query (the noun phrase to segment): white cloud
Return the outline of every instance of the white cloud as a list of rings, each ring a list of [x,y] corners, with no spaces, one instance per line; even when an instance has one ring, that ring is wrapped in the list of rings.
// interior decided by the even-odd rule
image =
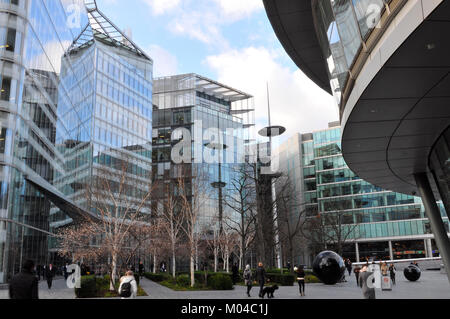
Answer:
[[[180,35],[185,35],[191,38],[207,44],[222,48],[229,48],[229,43],[222,34],[222,27],[229,25],[240,20],[248,17],[255,12],[264,8],[261,0],[163,0],[141,0],[150,7],[153,14],[158,15],[165,14],[168,18],[167,28],[173,33]]]
[[[152,11],[155,15],[159,15],[164,14],[174,9],[180,4],[180,0],[142,0],[151,7]]]
[[[217,80],[230,86],[237,88],[255,96],[257,129],[267,125],[267,88],[266,84],[269,80],[272,120],[272,125],[284,125],[288,130],[284,137],[289,137],[298,132],[302,133],[311,132],[315,130],[326,128],[329,122],[338,120],[338,111],[334,98],[319,88],[299,70],[293,72],[276,61],[280,54],[278,51],[270,51],[263,47],[250,47],[240,50],[230,50],[221,54],[207,57],[206,64],[217,73]]]
[[[178,73],[178,61],[176,57],[169,52],[163,48],[157,45],[150,45],[147,51],[154,62],[154,75],[155,77],[175,75]]]
[[[261,0],[213,0],[218,4],[220,8],[227,18],[235,21],[242,18],[250,15],[255,12],[264,8],[263,4]]]
[[[212,44],[221,47],[228,47],[228,41],[223,36],[220,29],[221,24],[220,19],[214,12],[207,12],[189,11],[187,12],[182,12],[175,18],[171,22],[168,27],[171,32],[181,35],[186,35],[191,38],[198,40],[206,44]]]

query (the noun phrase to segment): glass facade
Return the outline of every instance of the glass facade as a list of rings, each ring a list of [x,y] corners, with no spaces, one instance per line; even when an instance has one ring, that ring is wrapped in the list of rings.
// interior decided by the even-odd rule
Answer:
[[[54,249],[55,239],[50,234],[71,221],[64,211],[54,205],[27,180],[31,178],[42,187],[84,208],[86,201],[82,188],[95,174],[97,166],[111,167],[124,160],[131,163],[130,175],[147,187],[151,168],[152,100],[152,60],[134,52],[124,38],[120,45],[93,29],[83,0],[1,0],[0,5],[0,81],[1,85],[0,106],[0,166],[1,198],[0,219],[0,283],[5,283],[21,269],[23,262],[31,258],[38,266],[58,262]]]
[[[310,134],[303,134],[300,150],[301,156],[300,162],[302,171],[301,202],[306,205],[306,217],[313,217],[340,212],[342,224],[345,229],[352,230],[348,239],[359,243],[360,258],[373,256],[368,251],[371,247],[375,247],[377,251],[385,251],[389,241],[404,237],[415,238],[421,242],[423,249],[407,249],[410,250],[425,251],[424,240],[432,238],[430,225],[420,198],[384,190],[361,179],[349,169],[344,160],[341,151],[341,128],[337,126]],[[294,164],[282,163],[283,170],[294,179],[298,179]],[[446,158],[445,147],[439,146],[441,157],[435,157],[435,163],[445,163]],[[438,203],[448,232],[449,222],[443,205]],[[351,244],[354,252],[347,254],[350,259],[355,257],[355,244]],[[440,173],[441,180],[449,175]],[[447,141],[444,133],[443,142]],[[369,244],[361,245],[366,242],[371,242]],[[396,256],[403,256],[403,253]],[[383,245],[383,249],[379,249]]]
[[[27,259],[32,259],[38,264],[49,263],[48,245],[50,240],[45,232],[50,230],[50,216],[53,205],[26,180],[25,176],[33,177],[46,188],[53,189],[55,175],[64,173],[64,158],[56,147],[56,138],[57,116],[59,101],[63,99],[73,102],[67,91],[60,90],[61,59],[70,45],[88,21],[87,13],[80,9],[79,24],[67,24],[73,14],[73,7],[85,8],[82,0],[62,1],[58,0],[46,1],[40,0],[30,1],[22,0],[8,1],[2,0],[0,4],[0,77],[1,88],[0,105],[0,169],[1,191],[0,228],[0,283],[4,283],[21,269],[22,263]]]
[[[215,82],[193,74],[188,74],[165,78],[155,79],[153,130],[153,160],[155,177],[160,180],[168,180],[180,177],[181,173],[188,177],[193,171],[207,178],[208,191],[202,202],[202,210],[199,215],[198,226],[202,227],[214,224],[218,216],[219,190],[212,187],[211,183],[220,182],[225,183],[222,196],[229,196],[232,182],[238,173],[238,169],[245,157],[243,151],[252,140],[254,124],[254,113],[253,98]],[[174,164],[171,157],[172,147],[178,140],[171,141],[172,132],[179,128],[185,128],[191,132],[193,162],[184,164]],[[205,134],[209,129],[220,129],[220,144],[225,145],[224,150],[210,149],[206,146],[211,142]],[[223,216],[232,217],[233,212],[223,204]],[[202,139],[194,139],[196,134],[202,134]],[[233,94],[242,95],[235,98],[226,97]],[[210,163],[205,156],[214,159],[214,163]],[[218,142],[216,135],[213,142]],[[244,149],[238,146],[244,144]]]
[[[370,34],[377,26],[381,18],[385,11],[385,4],[389,4],[392,0],[327,0],[323,1],[313,1],[313,14],[315,18],[317,34],[327,65],[330,79],[331,87],[339,105],[340,104],[343,91],[349,78],[350,72],[360,51],[362,50]]]
[[[444,133],[438,140],[434,147],[430,157],[430,168],[434,175],[436,183],[438,186],[441,197],[446,209],[446,213],[450,212],[450,127]]]
[[[64,60],[61,82],[69,88],[71,95],[77,96],[76,91],[80,86],[85,94],[78,95],[77,110],[62,101],[57,113],[62,125],[57,129],[57,144],[64,155],[66,172],[58,178],[57,187],[68,197],[80,204],[87,200],[83,197],[83,190],[76,187],[84,184],[98,172],[97,168],[103,167],[112,170],[121,170],[121,163],[129,165],[130,182],[138,182],[143,185],[147,184],[146,179],[151,177],[152,106],[152,61],[134,63],[136,57],[132,56],[128,57],[128,53],[123,52],[119,55],[107,45],[97,40],[90,47],[70,52]],[[78,81],[71,74],[65,72],[70,64],[82,80]]]

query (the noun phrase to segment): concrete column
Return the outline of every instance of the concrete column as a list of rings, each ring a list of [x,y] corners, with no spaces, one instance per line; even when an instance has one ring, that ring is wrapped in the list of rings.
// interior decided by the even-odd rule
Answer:
[[[430,258],[431,256],[431,251],[430,253],[428,244],[427,239],[424,239],[424,245],[426,254],[426,258]]]
[[[359,262],[360,262],[359,246],[359,245],[356,241],[355,245],[356,257],[356,261]]]
[[[426,240],[427,247],[428,253],[429,251],[429,256],[430,258],[433,257],[433,251],[432,242],[432,238],[431,240],[430,238]]]
[[[392,241],[387,242],[389,243],[389,249],[390,259],[393,260],[394,260],[394,256],[393,251]]]
[[[450,282],[450,241],[442,219],[441,214],[432,190],[426,173],[420,173],[415,175],[416,183],[422,198],[423,204],[424,204],[427,216],[429,219],[432,231],[434,235],[436,243],[440,252],[444,265],[446,269],[449,282]]]

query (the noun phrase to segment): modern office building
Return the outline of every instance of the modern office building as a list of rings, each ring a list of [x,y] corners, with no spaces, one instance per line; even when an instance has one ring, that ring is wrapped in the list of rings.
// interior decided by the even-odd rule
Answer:
[[[139,175],[151,167],[152,61],[99,11],[94,0],[45,1],[41,0],[5,0],[0,2],[0,28],[1,122],[0,153],[1,198],[2,206],[0,212],[0,283],[6,282],[21,269],[23,263],[28,259],[33,259],[38,266],[52,263],[56,256],[52,251],[55,241],[53,235],[57,228],[77,219],[84,214],[96,217],[87,207],[80,194],[82,184],[95,174],[97,165],[107,166],[125,154],[133,165],[132,174]]]
[[[278,37],[289,55],[308,77],[326,91],[335,96],[339,106],[342,130],[342,151],[346,162],[357,175],[372,184],[404,194],[421,196],[450,279],[450,242],[436,200],[442,199],[448,214],[449,208],[449,140],[450,110],[448,106],[450,87],[448,67],[450,48],[447,40],[450,29],[450,2],[441,0],[333,0],[313,1],[263,0],[268,16]]]
[[[367,258],[388,259],[394,260],[415,258],[438,257],[439,251],[432,234],[430,225],[420,198],[382,189],[363,180],[348,167],[342,155],[341,146],[341,128],[338,122],[331,123],[327,129],[305,134],[297,134],[279,147],[280,170],[290,177],[299,203],[291,213],[293,221],[297,218],[316,218],[317,216],[339,212],[343,231],[340,239],[345,241],[343,255],[354,261],[363,261]],[[297,246],[304,248],[296,252],[298,262],[311,265],[311,249],[301,243]],[[447,233],[449,233],[449,221],[442,204],[438,203]],[[328,243],[330,250],[334,243]]]
[[[67,21],[74,6],[84,8],[83,1],[62,1],[56,0],[51,2],[39,1],[12,0],[0,2],[0,39],[1,111],[0,164],[2,189],[1,193],[0,228],[0,283],[6,282],[11,275],[20,270],[22,264],[28,257],[42,264],[47,262],[48,250],[49,215],[52,204],[47,197],[36,189],[30,179],[51,191],[57,191],[52,185],[56,173],[64,171],[64,160],[55,147],[57,119],[56,115],[58,100],[63,98],[72,101],[65,91],[59,92],[61,65],[61,60],[65,51],[81,31],[81,24],[86,24],[88,20],[87,14],[82,10],[79,17],[80,25],[72,24],[68,27]]]
[[[91,210],[83,185],[94,183],[96,178],[103,178],[106,172],[112,176],[122,176],[123,170],[127,170],[127,188],[130,198],[134,198],[138,201],[145,196],[141,194],[150,188],[151,172],[152,102],[153,61],[103,14],[94,4],[87,6],[89,22],[67,51],[62,60],[62,68],[60,78],[60,86],[66,88],[69,94],[75,101],[75,107],[60,99],[58,105],[57,116],[59,123],[56,132],[56,146],[64,159],[64,173],[55,175],[54,184],[66,197],[87,210]],[[61,221],[61,212],[56,208],[52,213],[52,226],[60,226],[71,222],[70,215]]]
[[[202,211],[199,215],[199,227],[214,225],[232,214],[223,201],[226,196],[230,196],[230,190],[233,180],[237,176],[239,167],[245,163],[245,148],[254,141],[254,113],[253,96],[197,74],[186,74],[154,79],[153,108],[153,161],[155,181],[162,187],[162,183],[173,181],[181,177],[189,179],[193,176],[200,176],[207,185],[206,195],[202,204]],[[172,154],[174,147],[183,139],[187,141],[191,150],[191,157],[186,159],[183,164],[174,162]],[[190,134],[191,141],[176,132],[181,128],[186,129]],[[210,137],[205,133],[212,130],[219,129],[219,133]],[[166,190],[162,189],[159,193],[164,194]]]

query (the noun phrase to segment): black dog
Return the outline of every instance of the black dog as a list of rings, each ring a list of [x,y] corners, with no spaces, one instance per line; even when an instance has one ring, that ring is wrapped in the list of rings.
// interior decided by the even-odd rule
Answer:
[[[270,299],[274,298],[274,294],[275,290],[277,290],[280,288],[276,285],[269,287],[265,287],[263,290],[262,298],[264,299],[264,298],[267,293],[268,298]]]

